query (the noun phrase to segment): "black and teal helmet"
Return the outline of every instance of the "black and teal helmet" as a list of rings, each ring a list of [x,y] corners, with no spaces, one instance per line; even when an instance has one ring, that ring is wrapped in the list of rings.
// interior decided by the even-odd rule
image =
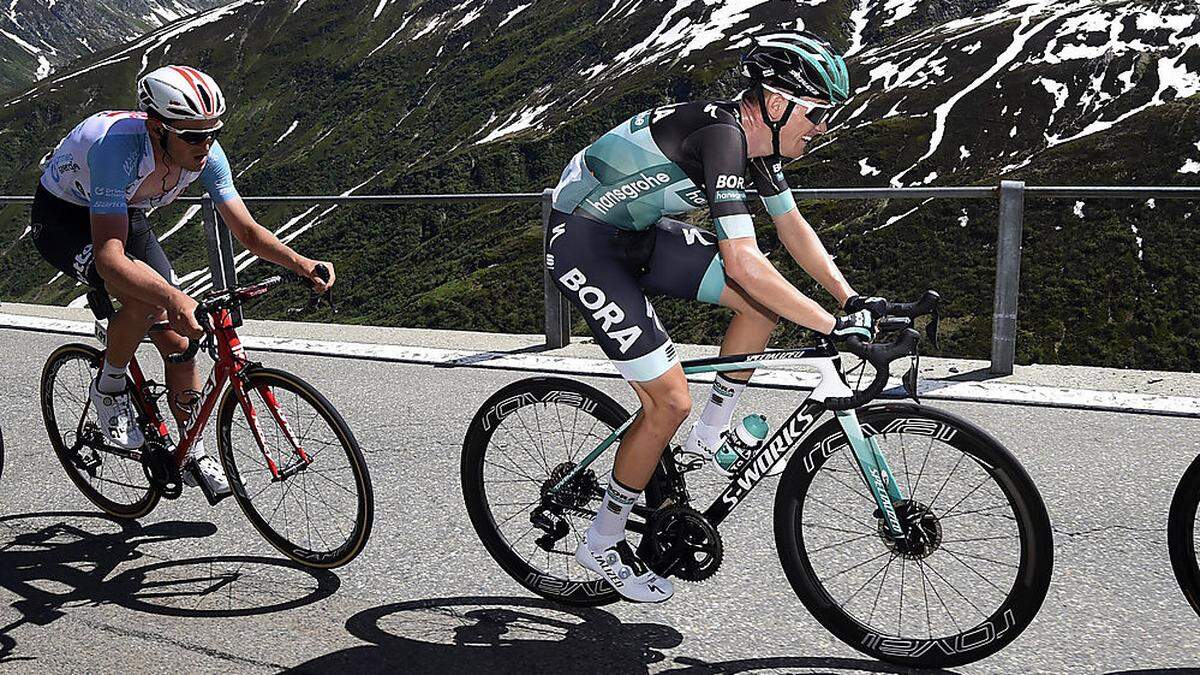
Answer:
[[[802,31],[759,35],[753,38],[751,47],[741,58],[741,72],[754,84],[783,95],[789,102],[780,120],[772,120],[768,114],[764,97],[758,99],[763,122],[771,129],[773,150],[776,156],[780,156],[780,133],[798,102],[804,97],[827,101],[833,106],[849,99],[849,77],[844,59],[827,41],[812,33]]]
[[[765,34],[754,37],[750,48],[741,58],[742,73],[754,83],[764,85],[785,95],[822,99],[834,104],[844,102],[849,96],[849,77],[844,59],[826,40],[812,33],[803,31]]]

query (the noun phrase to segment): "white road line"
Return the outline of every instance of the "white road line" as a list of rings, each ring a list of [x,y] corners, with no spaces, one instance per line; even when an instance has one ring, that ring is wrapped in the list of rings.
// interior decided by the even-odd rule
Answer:
[[[619,374],[609,361],[531,353],[503,353],[396,345],[252,336],[242,336],[243,346],[253,350],[430,365],[444,367],[468,367],[618,378]],[[1200,418],[1200,398],[987,382],[958,382],[946,380],[921,380],[918,391],[922,399],[976,402]],[[93,334],[93,323],[0,313],[0,328],[89,336]],[[820,381],[816,373],[775,370],[761,372],[754,377],[754,386],[793,390],[810,390]],[[883,395],[888,398],[903,398],[904,394],[897,379]],[[688,377],[694,383],[712,381],[712,373]]]

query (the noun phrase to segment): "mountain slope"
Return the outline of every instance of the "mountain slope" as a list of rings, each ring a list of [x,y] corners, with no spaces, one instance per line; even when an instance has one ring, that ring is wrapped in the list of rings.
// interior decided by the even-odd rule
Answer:
[[[77,58],[133,39],[151,30],[203,10],[213,8],[229,0],[6,0],[7,8],[0,15],[0,93],[31,84],[62,68]]]
[[[768,28],[807,26],[852,49],[851,72],[857,95],[834,118],[837,127],[805,158],[787,167],[793,186],[993,184],[1003,175],[1040,183],[1197,183],[1200,155],[1196,92],[1200,90],[1200,25],[1187,3],[906,0],[814,0],[806,3],[615,0],[611,2],[339,0],[237,0],[81,62],[0,106],[0,191],[29,193],[41,158],[78,119],[95,109],[131,106],[136,75],[167,60],[191,62],[217,76],[231,104],[225,144],[242,194],[395,193],[538,190],[554,184],[567,158],[596,136],[636,111],[671,101],[733,95],[741,84],[731,68],[749,35]],[[1029,201],[1019,359],[1156,367],[1197,367],[1200,337],[1181,300],[1200,293],[1200,264],[1186,241],[1195,223],[1185,205]],[[336,320],[522,332],[540,331],[539,209],[533,205],[373,207],[305,205],[253,209],[264,223],[305,250],[337,261],[345,311]],[[805,203],[804,210],[860,290],[909,296],[931,285],[948,297],[947,350],[955,354],[985,356],[989,344],[995,232],[994,202],[884,201]],[[0,209],[1,297],[66,303],[82,293],[38,261],[24,235],[24,210]],[[206,288],[203,240],[193,210],[180,207],[155,215],[168,250],[193,292]],[[677,340],[714,340],[723,329],[722,310],[663,301],[659,310]],[[779,245],[768,220],[760,217],[760,242],[768,250]],[[802,272],[777,253],[777,265],[808,290]],[[806,339],[801,330],[784,327],[778,338],[784,344]],[[251,312],[270,315],[294,301],[285,298]],[[243,255],[239,264],[253,277],[255,261]]]

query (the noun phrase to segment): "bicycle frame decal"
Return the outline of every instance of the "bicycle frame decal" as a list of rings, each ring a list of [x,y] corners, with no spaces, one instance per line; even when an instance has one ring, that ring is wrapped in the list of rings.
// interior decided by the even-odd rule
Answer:
[[[751,459],[747,461],[721,494],[703,514],[715,526],[724,520],[767,474],[770,468],[780,461],[785,454],[800,441],[825,410],[822,405],[816,402],[804,401],[792,415],[758,451]]]
[[[894,509],[894,503],[903,499],[892,473],[874,436],[865,439],[854,410],[840,411],[835,415],[849,441],[863,477],[877,504],[885,516],[890,534],[895,538],[904,537],[903,530]]]

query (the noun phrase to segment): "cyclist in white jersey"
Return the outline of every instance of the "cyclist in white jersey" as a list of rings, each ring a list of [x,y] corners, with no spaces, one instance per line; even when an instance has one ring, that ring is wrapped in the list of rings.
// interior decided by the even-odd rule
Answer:
[[[106,359],[89,393],[109,442],[124,448],[138,448],[144,441],[126,389],[126,368],[137,347],[154,323],[167,322],[171,330],[153,333],[151,338],[162,355],[183,352],[188,339],[204,335],[194,313],[197,303],[184,292],[146,218],[147,211],[171,202],[197,179],[212,198],[226,226],[252,254],[311,279],[314,289],[323,292],[334,283],[333,264],[301,256],[256,222],[237,193],[225,153],[217,141],[226,107],[222,92],[210,76],[187,66],[165,66],[148,73],[138,83],[139,111],[100,112],[84,120],[63,139],[45,165],[35,197],[31,222],[34,245],[48,262],[80,282],[108,292],[119,300],[121,308],[108,324]],[[182,426],[202,385],[194,361],[174,365],[164,359],[170,409]],[[218,498],[230,494],[218,461],[206,455],[200,440],[193,447],[183,475],[186,483],[193,485],[202,480]],[[315,275],[316,265],[324,265],[330,272],[328,282]]]

